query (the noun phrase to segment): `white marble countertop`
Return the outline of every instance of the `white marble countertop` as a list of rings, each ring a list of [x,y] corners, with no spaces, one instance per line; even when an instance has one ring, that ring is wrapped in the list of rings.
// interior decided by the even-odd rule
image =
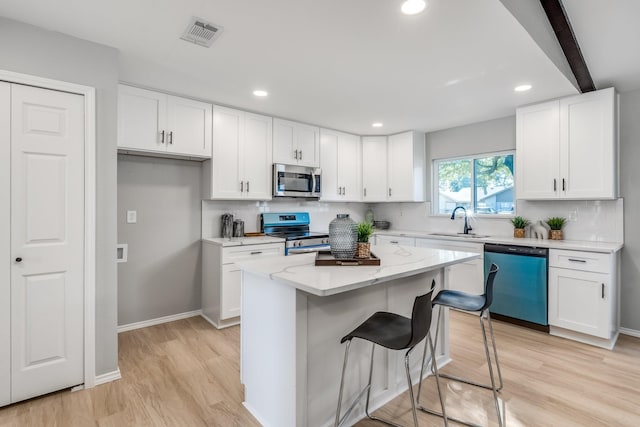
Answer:
[[[613,242],[584,241],[558,240],[523,238],[488,236],[470,238],[470,237],[445,236],[432,234],[438,231],[414,231],[392,230],[382,230],[375,233],[377,235],[403,236],[412,237],[475,243],[490,243],[558,249],[573,250],[604,253],[613,253],[618,251],[624,247],[623,243]]]
[[[202,241],[224,247],[240,246],[251,245],[263,244],[278,243],[283,243],[285,239],[267,236],[256,236],[254,237],[245,237],[223,238],[203,238]]]
[[[319,296],[327,296],[362,288],[368,286],[441,268],[480,257],[480,255],[475,253],[413,247],[397,245],[372,246],[371,251],[381,259],[381,266],[315,266],[315,254],[305,254],[274,258],[239,261],[235,263],[243,270],[267,277],[272,280],[292,286],[300,290]]]

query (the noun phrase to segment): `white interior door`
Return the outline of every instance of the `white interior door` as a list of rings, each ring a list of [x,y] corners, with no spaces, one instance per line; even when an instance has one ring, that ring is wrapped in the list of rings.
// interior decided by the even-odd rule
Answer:
[[[11,350],[12,360],[11,398],[13,402],[83,383],[84,325],[83,271],[84,217],[84,96],[19,85],[11,85]]]
[[[11,263],[10,258],[11,254],[10,235],[10,206],[8,202],[10,198],[10,104],[10,84],[0,81],[0,235],[4,236],[0,240],[0,407],[9,404],[11,395],[10,320],[10,285]]]

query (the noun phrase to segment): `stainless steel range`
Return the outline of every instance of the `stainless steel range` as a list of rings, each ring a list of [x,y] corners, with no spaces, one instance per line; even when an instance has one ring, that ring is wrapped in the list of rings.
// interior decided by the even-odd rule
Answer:
[[[329,234],[309,232],[310,217],[308,212],[294,212],[292,213],[264,213],[260,215],[260,219],[261,231],[270,236],[283,238],[286,240],[285,245],[285,255],[315,252],[321,250],[329,250]]]

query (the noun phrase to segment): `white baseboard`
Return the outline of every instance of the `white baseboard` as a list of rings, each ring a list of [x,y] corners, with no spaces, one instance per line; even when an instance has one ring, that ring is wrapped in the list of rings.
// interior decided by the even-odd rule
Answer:
[[[619,333],[622,334],[635,337],[640,338],[640,330],[636,330],[627,328],[619,328]]]
[[[94,384],[95,386],[117,380],[121,379],[121,374],[119,369],[115,369],[117,370],[96,376]]]
[[[195,310],[189,312],[181,313],[143,321],[122,325],[117,327],[117,332],[119,333],[142,328],[188,318],[202,315],[202,310]]]

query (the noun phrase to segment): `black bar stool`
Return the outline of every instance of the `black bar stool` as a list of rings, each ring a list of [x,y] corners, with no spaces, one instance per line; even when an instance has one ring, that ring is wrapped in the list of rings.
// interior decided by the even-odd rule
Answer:
[[[433,344],[430,333],[430,329],[432,318],[432,307],[431,298],[435,285],[435,279],[428,293],[417,297],[414,302],[411,319],[397,314],[385,312],[377,312],[371,316],[359,326],[341,339],[341,343],[346,342],[345,354],[342,373],[334,427],[340,426],[348,417],[355,406],[366,392],[366,402],[365,411],[368,418],[379,421],[392,426],[403,427],[390,421],[369,415],[369,403],[373,366],[374,349],[376,344],[389,349],[398,350],[408,349],[405,356],[405,368],[412,406],[412,410],[415,427],[418,426],[417,415],[409,367],[409,356],[416,345],[426,337],[425,346],[429,345],[440,399],[441,407],[444,414],[444,423],[447,427],[446,410],[440,390],[439,380]],[[367,386],[359,393],[344,415],[340,417],[345,372],[347,364],[351,339],[358,338],[372,342],[371,361]]]
[[[475,295],[453,290],[441,290],[433,300],[433,305],[440,305],[436,330],[436,344],[442,316],[442,307],[449,307],[471,312],[481,313],[479,317],[491,383],[491,385],[482,384],[462,378],[444,374],[439,376],[472,385],[492,390],[498,418],[499,426],[502,427],[503,423],[497,393],[502,389],[503,384],[489,309],[492,303],[494,278],[499,269],[496,264],[492,264],[485,284],[485,292],[481,295]],[[499,385],[497,388],[489,349],[484,321],[485,316],[487,319],[493,348],[493,352],[499,380]],[[446,414],[425,408],[420,403],[420,394],[424,372],[421,371],[421,379],[418,390],[417,398],[418,408],[424,412],[446,418]],[[461,420],[449,417],[450,420],[467,425],[475,425]],[[422,364],[423,371],[427,349],[425,345]],[[434,365],[432,361],[432,370],[435,374]]]

